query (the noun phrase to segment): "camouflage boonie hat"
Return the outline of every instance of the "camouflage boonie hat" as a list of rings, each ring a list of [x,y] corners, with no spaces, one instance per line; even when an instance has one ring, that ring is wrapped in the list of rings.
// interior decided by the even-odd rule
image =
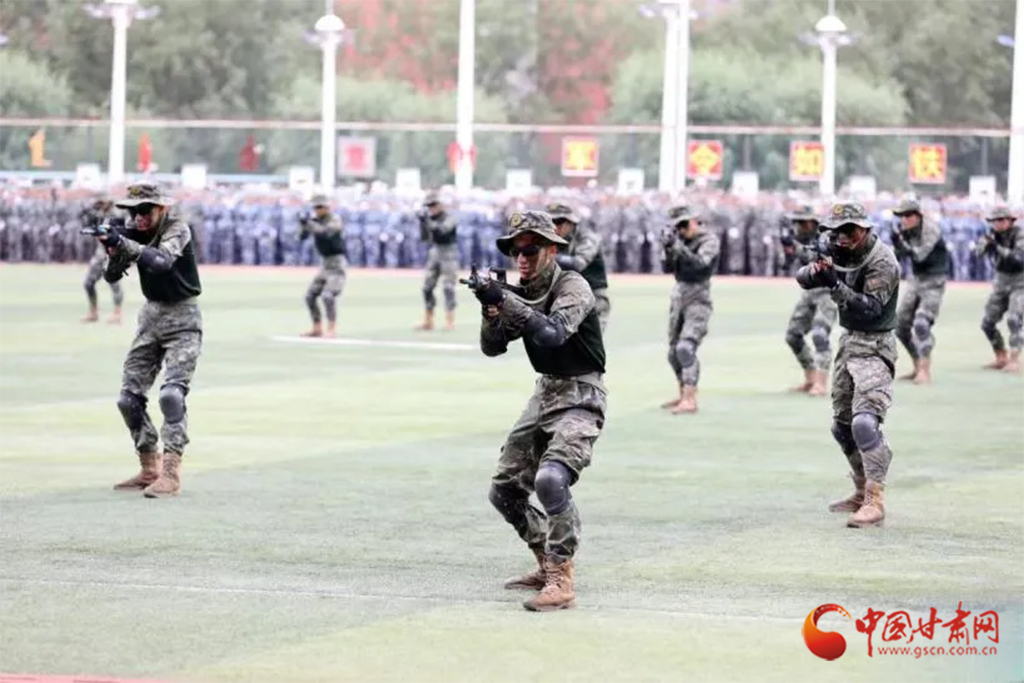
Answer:
[[[986,221],[995,221],[1001,219],[1009,219],[1013,222],[1017,218],[1008,206],[1002,205],[994,208],[986,218]]]
[[[835,229],[847,224],[851,224],[873,230],[874,226],[869,218],[866,209],[862,203],[855,201],[835,202],[831,207],[827,215],[820,225],[825,229]]]
[[[790,213],[788,217],[790,221],[812,221],[819,222],[820,220],[813,207],[809,205],[801,205],[794,212]]]
[[[561,219],[565,219],[575,224],[580,223],[580,217],[572,208],[567,205],[562,203],[555,202],[548,205],[546,210],[553,221]]]
[[[432,204],[440,204],[440,199],[438,193],[435,191],[431,191],[426,194],[423,201],[423,206],[429,206]]]
[[[511,214],[508,219],[509,233],[497,239],[496,244],[499,251],[506,256],[510,255],[510,250],[514,242],[515,238],[525,233],[533,233],[541,237],[550,243],[558,245],[568,245],[567,241],[558,235],[551,218],[548,214],[540,211],[524,211]]]
[[[326,207],[330,207],[330,199],[324,194],[318,194],[311,197],[310,205],[314,207],[319,207],[321,206]]]
[[[159,187],[153,182],[145,181],[137,183],[128,186],[127,191],[128,197],[115,203],[118,208],[132,208],[144,204],[153,204],[163,206],[169,206],[175,203],[175,199],[163,194]]]
[[[692,211],[688,205],[682,204],[672,206],[666,214],[671,225],[675,226],[682,222],[691,220],[699,215],[697,212]]]
[[[923,215],[919,201],[913,198],[903,198],[898,205],[893,211],[893,214],[897,216],[901,216],[913,213],[917,213],[919,215]]]

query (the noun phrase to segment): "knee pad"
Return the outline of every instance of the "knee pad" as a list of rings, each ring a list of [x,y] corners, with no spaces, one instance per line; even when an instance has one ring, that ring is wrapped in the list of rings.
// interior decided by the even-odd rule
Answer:
[[[528,493],[519,487],[514,485],[502,485],[492,484],[488,497],[492,505],[502,516],[507,521],[511,523],[517,517],[516,512],[525,502],[528,498]]]
[[[556,515],[565,511],[568,507],[571,500],[570,487],[572,480],[572,476],[569,469],[561,463],[548,461],[542,464],[537,473],[534,484],[538,498],[548,515]]]
[[[147,401],[145,397],[126,391],[122,391],[117,401],[117,406],[123,417],[126,424],[130,430],[134,431],[139,429],[143,426],[146,405]]]
[[[181,386],[174,384],[169,384],[162,387],[159,394],[159,406],[167,422],[172,423],[180,422],[184,418],[186,410],[185,405],[185,392]]]
[[[868,451],[876,447],[882,439],[879,429],[879,420],[877,416],[867,413],[859,413],[853,417],[851,425],[851,430],[858,449],[862,452]]]
[[[919,338],[924,339],[929,336],[932,323],[926,318],[919,316],[915,318],[913,325],[913,331],[915,336]]]
[[[841,447],[845,454],[857,451],[857,445],[852,432],[851,425],[834,420],[831,428],[831,432],[835,440]]]
[[[787,344],[792,350],[794,354],[798,354],[803,350],[805,342],[802,335],[792,331],[787,331],[785,339]]]
[[[304,300],[308,307],[312,308],[316,306],[318,296],[316,292],[312,290],[308,290],[306,294]]]
[[[692,365],[696,361],[696,357],[694,345],[691,340],[681,340],[676,346],[674,350],[678,362],[681,368],[686,368]]]
[[[996,321],[985,318],[982,322],[980,327],[983,332],[986,336],[990,338],[996,334],[997,330],[996,325]]]
[[[817,352],[822,353],[829,351],[830,345],[830,331],[824,327],[816,326],[811,329],[811,339]]]
[[[1024,322],[1019,316],[1013,315],[1012,316],[1008,316],[1006,320],[1007,326],[1012,333],[1017,334],[1021,332],[1022,328],[1024,328]]]

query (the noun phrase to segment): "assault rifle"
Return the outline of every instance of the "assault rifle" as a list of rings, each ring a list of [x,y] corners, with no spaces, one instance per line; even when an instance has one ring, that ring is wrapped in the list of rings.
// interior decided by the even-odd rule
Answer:
[[[505,269],[490,269],[490,273],[494,275],[482,276],[479,272],[477,264],[472,264],[469,278],[460,278],[459,282],[467,286],[472,291],[482,287],[492,280],[497,282],[502,288],[521,296],[522,292],[521,288],[512,285],[507,282]]]
[[[96,237],[102,237],[114,232],[119,232],[123,235],[126,229],[126,222],[123,216],[112,216],[100,221],[95,222],[90,225],[84,226],[80,229],[80,233]]]

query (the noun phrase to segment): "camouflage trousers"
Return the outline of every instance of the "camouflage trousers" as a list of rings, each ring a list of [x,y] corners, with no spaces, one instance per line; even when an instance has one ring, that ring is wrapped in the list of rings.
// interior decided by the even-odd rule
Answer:
[[[817,289],[802,292],[788,323],[785,340],[792,350],[801,367],[805,370],[817,369],[827,373],[831,366],[830,334],[838,316],[837,305],[833,302],[828,289]],[[804,337],[810,333],[812,346],[807,345]]]
[[[883,423],[892,404],[894,371],[896,362],[896,341],[892,332],[870,333],[844,331],[840,338],[834,366],[834,373],[831,397],[833,410],[833,432],[840,444],[853,472],[883,484],[893,455],[887,441],[883,435],[874,446],[867,450],[860,450],[853,439],[851,426],[855,417],[862,414],[874,416],[879,424]]]
[[[83,284],[86,292],[89,303],[91,308],[96,308],[98,304],[96,285],[102,278],[104,267],[104,258],[100,258],[94,257],[89,263],[86,277]],[[109,283],[112,291],[113,301],[115,307],[120,307],[123,302],[123,290],[119,281],[113,283]]]
[[[925,279],[911,279],[905,283],[902,296],[898,306],[896,335],[913,359],[929,358],[936,342],[932,330],[939,313],[944,295],[946,284],[946,277]]]
[[[436,299],[434,293],[438,280],[443,279],[442,287],[445,300],[445,311],[452,311],[456,308],[455,290],[458,274],[459,259],[457,245],[434,245],[428,250],[425,278],[423,284],[423,294],[426,311],[433,311],[436,305]]]
[[[598,315],[600,325],[602,333],[606,330],[607,323],[611,307],[607,292],[607,289],[602,288],[593,291],[595,299],[595,309]]]
[[[1001,282],[998,273],[993,289],[985,305],[985,312],[981,327],[995,351],[1003,351],[1006,347],[1003,337],[997,326],[1005,314],[1009,332],[1009,346],[1011,350],[1020,352],[1024,346],[1024,336],[1021,331],[1024,326],[1024,286],[1014,282]]]
[[[607,394],[600,377],[597,373],[577,378],[539,377],[534,392],[522,414],[512,428],[501,451],[496,472],[492,479],[492,501],[522,539],[533,549],[543,549],[545,554],[566,558],[572,558],[578,548],[581,526],[578,510],[572,500],[564,511],[550,516],[529,502],[530,493],[534,491],[538,469],[546,462],[559,462],[570,470],[573,485],[591,461],[593,446],[603,428],[607,406]]]
[[[201,352],[202,340],[202,319],[196,299],[176,303],[146,302],[139,313],[137,331],[123,365],[122,394],[119,404],[137,451],[141,453],[152,453],[157,450],[158,436],[163,441],[164,451],[181,455],[189,441],[187,430],[187,415],[168,415],[169,410],[164,410],[165,398],[179,393],[183,405]],[[164,382],[160,390],[160,406],[166,415],[159,435],[146,409],[147,395],[163,365],[165,371]]]
[[[683,385],[698,386],[700,375],[700,363],[696,352],[707,333],[713,307],[707,285],[698,285],[676,282],[671,296],[668,327],[668,360],[679,383]]]
[[[341,254],[323,258],[323,263],[306,292],[305,300],[313,322],[321,323],[321,313],[317,300],[322,297],[327,320],[333,324],[336,320],[336,300],[343,292],[346,281],[347,258]]]

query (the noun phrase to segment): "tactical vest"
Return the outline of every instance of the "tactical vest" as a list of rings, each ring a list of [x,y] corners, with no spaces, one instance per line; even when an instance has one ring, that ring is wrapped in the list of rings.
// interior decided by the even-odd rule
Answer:
[[[555,348],[544,348],[533,343],[528,335],[523,336],[524,347],[532,366],[537,373],[561,377],[573,377],[595,372],[603,374],[605,370],[605,353],[599,320],[596,310],[592,309],[579,326],[575,334],[569,337],[562,346]],[[550,297],[543,312],[547,315],[555,297]]]
[[[865,332],[884,332],[894,330],[896,326],[899,283],[893,292],[888,302],[884,302],[882,312],[878,317],[871,321],[851,320],[846,307],[839,307],[840,325],[847,330]],[[861,268],[851,273],[839,273],[847,285],[855,292],[860,294],[864,293],[866,268]]]
[[[1024,264],[1012,263],[1005,259],[997,255],[995,259],[994,267],[997,272],[1014,275],[1024,272]],[[997,236],[996,241],[1000,245],[1013,249],[1018,233],[1023,229],[1019,226],[1013,226],[1002,234],[1006,237]]]
[[[431,229],[431,238],[434,244],[441,246],[451,245],[455,243],[457,238],[457,231],[453,230],[446,234],[439,235]],[[446,213],[442,213],[435,218],[428,219],[432,227],[441,225],[446,221],[448,217]]]
[[[607,289],[608,285],[607,273],[603,253],[599,250],[594,259],[580,273],[590,285],[592,290]]]
[[[717,270],[720,257],[719,252],[706,267],[702,267],[683,259],[677,259],[675,277],[677,281],[688,283],[699,283],[709,280]],[[708,233],[700,233],[691,239],[683,241],[685,246],[696,253],[705,240],[714,238]]]
[[[341,231],[333,231],[326,233],[320,233],[314,234],[314,244],[319,254],[323,257],[327,257],[346,254],[346,245]]]
[[[915,276],[935,276],[948,274],[949,258],[947,246],[944,239],[940,237],[934,248],[922,263],[912,262],[912,271]]]
[[[138,262],[137,266],[142,292],[147,300],[166,303],[174,303],[198,296],[202,291],[195,257],[194,240],[190,239],[182,253],[174,262],[170,270],[165,272],[152,271]],[[146,246],[152,238],[152,233],[129,230],[127,234],[128,238]]]

